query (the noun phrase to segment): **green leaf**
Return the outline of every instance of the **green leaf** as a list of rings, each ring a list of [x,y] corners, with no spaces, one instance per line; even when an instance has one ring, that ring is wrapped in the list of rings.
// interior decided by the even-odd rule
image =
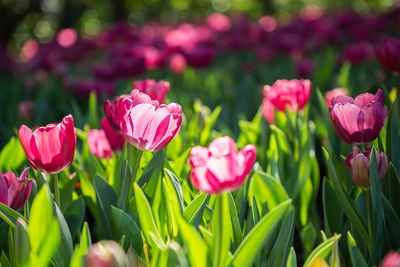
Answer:
[[[89,97],[89,125],[91,129],[97,129],[99,128],[99,124],[97,108],[97,96],[95,91],[91,91]]]
[[[69,204],[64,213],[65,218],[68,224],[71,234],[73,238],[77,232],[81,227],[82,224],[85,217],[85,205],[83,199],[80,197]]]
[[[200,267],[207,266],[207,260],[208,248],[207,246],[199,234],[192,225],[188,224],[181,216],[178,216],[177,219],[179,230],[181,236],[184,244],[188,247],[188,255],[191,265],[195,267]]]
[[[156,226],[153,214],[149,203],[144,193],[139,186],[135,182],[134,189],[136,204],[140,222],[140,224],[143,233],[149,243],[153,246],[159,247],[161,249],[166,249],[166,246]],[[154,237],[157,239],[159,240],[155,240]]]
[[[383,207],[382,203],[381,194],[380,177],[377,163],[375,149],[372,148],[370,158],[370,177],[371,191],[373,210],[373,228],[374,238],[372,253],[370,259],[370,263],[378,264],[384,255],[384,252],[389,250],[390,248],[387,244],[389,243],[389,239],[386,230],[385,220]]]
[[[236,206],[232,193],[230,193],[228,194],[229,206],[229,212],[231,217],[233,230],[233,234],[234,240],[235,245],[239,245],[242,242],[243,238],[239,219],[237,211]]]
[[[352,266],[368,266],[368,265],[363,256],[358,248],[355,240],[349,231],[347,233],[347,239],[349,252],[352,264],[354,265]]]
[[[89,226],[87,222],[84,222],[81,235],[80,242],[80,250],[82,254],[86,254],[87,253],[87,249],[91,246],[92,242],[91,239]]]
[[[267,266],[271,266],[275,267],[281,266],[285,266],[286,262],[293,240],[295,224],[294,220],[295,216],[293,208],[288,214],[285,219],[281,228],[279,234],[271,251],[270,256],[267,262]]]
[[[250,179],[249,192],[250,206],[253,206],[253,195],[260,204],[261,214],[265,214],[267,211],[271,210],[284,201],[288,199],[288,196],[285,190],[278,180],[267,174],[258,170],[256,170],[253,175],[251,181]],[[263,207],[266,205],[267,209]]]
[[[315,243],[317,238],[317,233],[312,223],[310,223],[302,229],[300,234],[303,244],[304,253],[307,254],[311,251],[314,246]]]
[[[146,186],[144,190],[149,197],[153,197],[155,193],[157,185],[163,166],[166,150],[167,149],[163,149],[161,150],[156,152],[151,160],[144,170],[140,178],[137,183],[141,187],[146,184]]]
[[[28,234],[31,246],[31,255],[30,262],[31,266],[46,266],[49,264],[52,257],[55,253],[61,241],[61,236],[59,224],[57,220],[53,215],[53,211],[51,205],[51,201],[48,197],[50,190],[47,185],[44,185],[35,198],[32,205],[28,228]]]
[[[140,254],[142,253],[143,242],[141,236],[140,230],[135,222],[127,213],[122,210],[112,206],[111,211],[111,223],[114,239],[119,239],[123,235],[125,235],[128,242],[128,244],[132,245],[136,252]]]
[[[297,267],[297,260],[295,251],[293,247],[291,247],[290,250],[286,266],[289,267]]]
[[[111,224],[110,220],[111,210],[111,205],[115,206],[117,201],[117,197],[113,189],[105,180],[100,177],[96,175],[94,179],[94,186],[96,194],[96,200],[98,208],[98,211],[101,223],[103,238],[107,238],[110,239],[112,235],[111,232]]]
[[[323,179],[323,187],[322,191],[324,223],[325,229],[328,235],[328,236],[332,236],[336,232],[340,232],[341,227],[343,218],[343,211],[340,205],[336,194],[334,190],[330,184],[327,179]]]
[[[28,233],[28,225],[22,218],[17,220],[16,226],[13,237],[14,239],[14,248],[13,246],[15,262],[17,266],[23,266],[28,262],[31,250],[29,238]]]
[[[304,267],[311,267],[317,257],[324,259],[328,256],[331,251],[335,241],[340,239],[341,235],[336,235],[325,241],[315,248],[308,257],[304,264]]]
[[[18,169],[24,161],[26,157],[24,150],[18,138],[14,137],[11,137],[11,138],[7,144],[5,145],[1,151],[0,156],[0,171],[3,172]]]
[[[16,211],[11,208],[0,202],[0,218],[2,218],[8,225],[14,229],[15,229],[15,225],[18,218],[24,218],[20,213]],[[24,220],[26,221],[25,218]]]
[[[262,217],[261,219],[254,227],[246,236],[234,254],[232,262],[233,266],[249,266],[253,261],[258,251],[260,251],[265,243],[273,233],[281,218],[290,204],[291,204],[291,198],[276,207],[267,214]]]
[[[350,71],[351,67],[351,63],[347,61],[342,65],[342,66],[339,72],[339,74],[337,78],[337,83],[338,87],[343,88],[350,88],[349,79]]]
[[[182,174],[183,169],[187,162],[187,159],[191,150],[191,148],[188,148],[176,159],[174,161],[170,161],[170,164],[172,168],[178,177],[180,177]]]
[[[207,194],[204,192],[202,192],[197,195],[195,199],[192,200],[189,204],[184,210],[184,216],[187,221],[191,224],[195,225],[199,225],[201,223],[201,219],[204,209],[207,204],[209,198]]]
[[[328,167],[330,175],[331,176],[334,188],[338,197],[339,202],[344,212],[347,216],[352,224],[353,224],[354,228],[359,234],[368,248],[372,249],[372,240],[368,234],[364,219],[360,213],[354,202],[345,191],[339,180],[337,176],[334,168],[329,156],[328,152],[323,148],[322,148],[324,155],[325,161]]]
[[[118,205],[121,209],[125,209],[126,204],[129,192],[132,185],[132,174],[129,167],[127,159],[123,165],[121,179],[120,181],[122,181],[121,186],[119,190],[118,201]]]
[[[222,109],[222,107],[221,106],[217,106],[212,113],[210,117],[206,117],[205,120],[205,124],[203,129],[201,133],[200,134],[200,145],[206,145],[207,142],[210,136],[211,130],[216,122]]]
[[[399,95],[397,97],[393,104],[390,112],[388,121],[386,135],[387,133],[386,140],[386,150],[390,161],[392,162],[396,169],[397,173],[400,173],[400,150],[399,132],[398,109],[398,99]],[[399,181],[400,183],[400,178]]]
[[[212,246],[212,250],[213,266],[226,266],[226,255],[229,250],[230,246],[230,232],[233,230],[230,221],[225,219],[229,217],[229,208],[228,197],[226,193],[221,195],[216,195],[215,205],[214,210],[212,221],[213,241]]]

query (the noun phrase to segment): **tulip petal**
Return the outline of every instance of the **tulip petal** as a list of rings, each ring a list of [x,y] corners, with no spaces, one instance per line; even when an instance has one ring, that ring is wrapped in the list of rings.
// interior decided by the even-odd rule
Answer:
[[[189,163],[192,167],[200,167],[205,166],[209,156],[209,153],[208,148],[203,147],[199,146],[196,146],[192,148],[190,152]]]
[[[8,205],[7,201],[8,197],[8,186],[6,180],[6,176],[5,178],[4,174],[0,173],[0,202],[6,205]]]
[[[236,154],[237,150],[235,142],[230,138],[230,137],[226,136],[225,137],[221,137],[216,139],[211,142],[209,146],[209,150],[213,157],[223,157],[231,155],[232,153]]]
[[[342,139],[348,143],[351,143],[352,141],[350,138],[350,136],[359,131],[358,123],[361,110],[359,107],[353,104],[337,104],[332,107],[330,114],[336,130],[338,134]]]
[[[361,108],[361,109],[365,107],[368,104],[374,101],[375,100],[375,96],[371,94],[367,93],[363,94],[361,94],[357,96],[354,100],[354,104]]]

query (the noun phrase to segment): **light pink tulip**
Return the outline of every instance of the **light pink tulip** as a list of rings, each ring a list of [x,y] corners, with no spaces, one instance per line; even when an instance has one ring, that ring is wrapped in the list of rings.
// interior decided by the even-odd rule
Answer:
[[[157,151],[163,148],[179,133],[182,119],[182,110],[181,106],[175,103],[159,105],[158,101],[152,101],[150,97],[136,89],[134,89],[129,96],[121,100],[118,107],[120,122],[120,128],[121,132],[127,141],[139,149],[147,151]]]
[[[88,132],[87,141],[90,150],[96,157],[101,158],[111,158],[113,154],[113,151],[104,131],[103,130],[93,129]]]
[[[197,189],[207,192],[209,194],[220,194],[224,192],[232,191],[236,190],[240,187],[251,170],[256,157],[256,149],[254,145],[247,145],[239,152],[237,152],[236,144],[234,142],[230,137],[226,136],[218,138],[211,142],[208,148],[199,146],[193,147],[190,153],[189,162],[192,168],[192,171],[190,177],[193,184]]]

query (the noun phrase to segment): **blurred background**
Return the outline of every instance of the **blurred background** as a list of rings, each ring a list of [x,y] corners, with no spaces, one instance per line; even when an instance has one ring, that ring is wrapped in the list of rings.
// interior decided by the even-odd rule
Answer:
[[[357,0],[351,1],[341,0],[218,0],[82,0],[0,0],[0,16],[1,20],[0,41],[10,43],[13,48],[21,49],[25,42],[33,38],[41,42],[47,42],[62,28],[73,28],[82,34],[93,35],[97,33],[103,28],[117,21],[126,21],[140,26],[149,21],[157,21],[163,24],[174,24],[184,21],[194,21],[205,18],[209,14],[215,12],[222,12],[227,14],[244,13],[253,18],[258,18],[266,14],[273,15],[280,19],[284,19],[297,14],[306,6],[315,5],[330,9],[344,8],[360,12],[382,12],[392,8],[399,4],[399,1],[385,0]]]

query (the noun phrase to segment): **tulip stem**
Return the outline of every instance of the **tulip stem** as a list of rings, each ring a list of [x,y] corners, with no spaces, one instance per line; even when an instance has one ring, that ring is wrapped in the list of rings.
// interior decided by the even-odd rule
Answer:
[[[135,162],[134,168],[132,173],[133,181],[136,181],[136,178],[137,172],[139,168],[140,162],[143,152],[143,150],[138,149],[138,150]]]
[[[370,236],[371,238],[372,236],[372,232],[371,215],[371,209],[370,204],[371,196],[371,192],[370,190],[366,190],[365,192],[366,206],[366,211],[368,227],[368,232]]]
[[[58,178],[58,174],[56,173],[57,174],[53,174],[53,190],[55,201],[58,207],[61,209],[60,197],[59,190]]]

